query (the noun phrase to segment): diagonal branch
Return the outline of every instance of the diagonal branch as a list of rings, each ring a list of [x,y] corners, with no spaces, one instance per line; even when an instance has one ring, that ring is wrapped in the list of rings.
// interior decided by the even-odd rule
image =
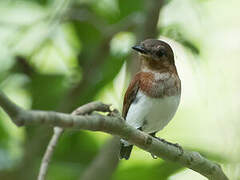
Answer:
[[[54,128],[54,134],[51,138],[50,142],[49,143],[42,159],[42,160],[38,176],[38,180],[44,180],[47,174],[47,172],[49,165],[50,162],[55,148],[60,137],[64,131],[64,129],[63,128],[55,127]]]
[[[64,131],[64,129],[59,127],[54,127],[54,133],[47,147],[47,149],[45,153],[44,154],[40,168],[39,174],[38,176],[38,180],[44,180],[46,176],[49,164],[53,154],[55,148],[60,137]],[[93,111],[110,112],[109,105],[106,105],[100,102],[91,102],[80,107],[71,113],[73,115],[82,115],[92,113]]]
[[[224,173],[219,165],[203,157],[198,153],[185,150],[171,145],[165,142],[160,141],[157,139],[124,123],[121,117],[109,116],[99,115],[101,114],[80,115],[78,116],[61,113],[45,111],[27,111],[22,109],[16,105],[11,101],[0,91],[0,105],[8,114],[13,122],[14,123],[19,126],[36,125],[48,125],[58,126],[63,128],[67,128],[82,129],[94,131],[100,131],[119,136],[124,139],[144,150],[149,152],[165,160],[172,161],[178,163],[195,171],[201,174],[211,180],[226,180],[228,179]]]

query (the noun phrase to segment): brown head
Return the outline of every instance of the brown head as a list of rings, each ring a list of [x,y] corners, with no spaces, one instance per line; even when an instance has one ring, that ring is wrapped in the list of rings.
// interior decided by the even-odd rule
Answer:
[[[160,69],[164,67],[168,67],[169,66],[174,65],[174,56],[172,48],[165,42],[160,40],[152,39],[148,39],[143,41],[140,43],[141,44],[131,47],[135,50],[140,53],[140,59],[142,59],[143,63],[143,65],[145,65],[152,69]]]

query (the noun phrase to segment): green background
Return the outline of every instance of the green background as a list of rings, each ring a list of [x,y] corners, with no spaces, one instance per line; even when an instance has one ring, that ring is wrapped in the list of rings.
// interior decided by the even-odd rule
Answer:
[[[0,2],[0,88],[17,104],[27,109],[54,110],[68,113],[80,105],[95,100],[100,100],[105,103],[110,103],[121,111],[123,95],[132,75],[136,70],[136,61],[130,47],[142,40],[141,31],[145,28],[143,22],[147,16],[146,7],[150,6],[156,1],[131,0],[6,0]],[[224,171],[231,180],[240,180],[240,161],[239,150],[240,124],[239,120],[240,114],[240,80],[239,62],[240,52],[240,23],[239,0],[167,0],[160,11],[159,18],[156,29],[157,33],[156,38],[167,41],[174,49],[176,63],[182,83],[182,94],[181,103],[176,115],[169,125],[157,135],[167,140],[181,144],[186,149],[198,151],[203,155],[221,164]],[[18,128],[12,123],[4,112],[0,109],[0,179],[8,180],[17,179],[23,180],[36,179],[40,163],[47,144],[52,134],[52,127],[28,127]],[[111,136],[100,132],[74,131],[69,130],[64,133],[56,149],[48,172],[47,179],[52,180],[72,180],[79,179],[105,143]],[[150,154],[135,147],[129,161],[121,161],[112,178],[113,180],[134,179],[145,180],[149,179],[190,180],[200,180],[207,179],[193,171],[172,163],[166,162],[160,159],[154,160]]]

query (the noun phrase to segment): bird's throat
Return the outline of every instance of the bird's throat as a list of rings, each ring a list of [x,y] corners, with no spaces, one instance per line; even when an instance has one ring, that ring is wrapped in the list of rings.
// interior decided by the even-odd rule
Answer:
[[[168,71],[175,73],[177,72],[176,69],[175,65],[171,63],[168,61],[157,61],[149,59],[143,58],[141,62],[141,70],[143,71],[152,72],[150,71],[162,73],[163,72],[170,72]]]

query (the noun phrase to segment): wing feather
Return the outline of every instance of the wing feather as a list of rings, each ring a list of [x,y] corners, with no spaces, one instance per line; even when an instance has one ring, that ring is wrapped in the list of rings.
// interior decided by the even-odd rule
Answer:
[[[123,117],[126,118],[129,108],[131,104],[134,100],[136,97],[137,93],[139,89],[140,81],[140,73],[137,73],[131,82],[130,85],[129,85],[124,97],[123,107],[122,114]]]

